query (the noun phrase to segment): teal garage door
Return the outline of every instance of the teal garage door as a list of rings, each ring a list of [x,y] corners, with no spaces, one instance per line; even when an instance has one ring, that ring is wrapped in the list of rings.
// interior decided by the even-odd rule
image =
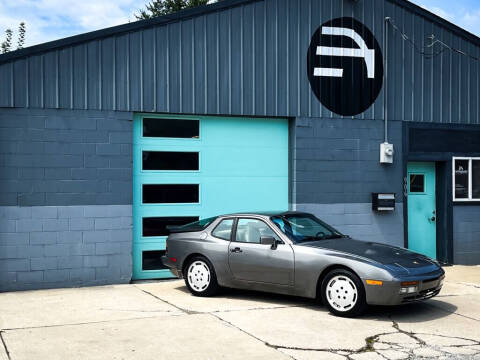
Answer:
[[[171,273],[161,265],[160,257],[164,254],[168,225],[180,225],[221,214],[244,211],[288,210],[288,119],[235,118],[188,116],[154,116],[150,114],[136,114],[134,121],[133,201],[134,205],[133,244],[133,279],[171,278]]]

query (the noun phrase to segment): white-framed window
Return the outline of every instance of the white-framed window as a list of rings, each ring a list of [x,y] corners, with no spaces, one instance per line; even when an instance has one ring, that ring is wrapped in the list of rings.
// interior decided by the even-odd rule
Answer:
[[[453,201],[480,201],[480,157],[453,157],[453,162],[452,166],[453,170],[452,178],[453,180]]]

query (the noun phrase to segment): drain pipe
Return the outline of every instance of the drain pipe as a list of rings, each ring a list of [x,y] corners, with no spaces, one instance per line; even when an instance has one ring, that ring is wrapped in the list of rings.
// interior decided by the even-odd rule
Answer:
[[[387,30],[388,22],[390,21],[390,17],[386,17],[384,25],[383,45],[385,57],[384,55],[384,67],[385,71],[384,72],[384,142],[388,144],[388,113],[387,109],[388,101],[388,93],[387,95],[388,87],[388,41],[387,37],[388,33]]]
[[[388,142],[388,93],[387,95],[388,87],[388,39],[387,37],[388,33],[387,28],[390,17],[385,18],[383,33],[384,64],[384,108],[383,106],[384,114],[384,143],[380,144],[380,163],[385,164],[393,164],[393,156],[394,152],[393,145]]]

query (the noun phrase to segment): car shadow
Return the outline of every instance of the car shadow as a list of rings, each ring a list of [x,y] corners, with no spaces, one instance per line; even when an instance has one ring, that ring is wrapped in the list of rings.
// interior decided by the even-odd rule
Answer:
[[[380,321],[396,321],[416,323],[440,319],[448,316],[455,312],[458,308],[453,304],[449,303],[447,298],[433,298],[425,301],[393,306],[369,306],[366,312],[360,317],[362,318]],[[222,288],[215,298],[222,298],[234,300],[252,301],[268,303],[279,306],[288,306],[303,307],[329,313],[329,310],[319,300],[279,294],[268,293],[257,291],[238,289]],[[184,284],[179,284],[175,289],[188,295],[192,295]]]

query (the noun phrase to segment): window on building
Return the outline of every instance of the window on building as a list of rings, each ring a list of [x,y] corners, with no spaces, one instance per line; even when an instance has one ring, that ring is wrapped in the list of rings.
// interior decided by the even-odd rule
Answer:
[[[143,184],[143,191],[142,200],[143,204],[161,204],[184,203],[199,203],[199,184]]]
[[[454,201],[480,201],[480,158],[453,158],[453,197]]]
[[[199,220],[199,218],[190,216],[182,217],[178,217],[172,216],[170,217],[144,217],[142,220],[142,235],[145,237],[149,237],[168,236],[170,232],[167,226],[182,226]]]
[[[177,171],[199,171],[199,152],[184,152],[162,151],[142,151],[142,169],[145,170]]]
[[[166,255],[166,251],[164,250],[155,250],[153,251],[143,251],[142,254],[142,270],[144,271],[169,269],[162,262],[161,257]]]
[[[174,119],[143,118],[143,137],[176,138],[198,139],[200,135],[200,128],[198,120]]]

